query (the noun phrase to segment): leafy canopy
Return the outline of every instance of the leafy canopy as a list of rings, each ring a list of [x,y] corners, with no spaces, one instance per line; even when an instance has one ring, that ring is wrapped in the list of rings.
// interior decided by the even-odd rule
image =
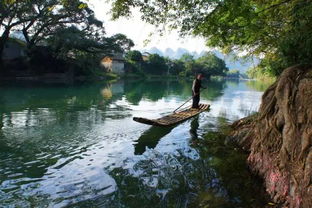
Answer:
[[[28,54],[31,60],[39,59],[35,62],[40,62],[40,55],[42,51],[48,51],[50,59],[56,59],[70,62],[76,60],[78,66],[82,68],[93,68],[98,67],[99,62],[103,56],[112,54],[118,52],[125,52],[130,50],[134,45],[133,41],[129,39],[123,34],[117,34],[110,37],[106,37],[102,21],[95,18],[94,11],[88,7],[88,4],[83,0],[0,0],[0,65],[2,62],[2,55],[5,45],[9,39],[10,35],[13,31],[17,31],[21,32],[27,44]]]
[[[137,62],[143,62],[142,53],[140,51],[136,50],[131,50],[133,51],[129,51],[125,56],[125,57],[128,61]]]
[[[144,69],[146,73],[155,74],[164,74],[168,72],[168,66],[167,66],[165,58],[157,54],[151,54],[149,57],[145,67],[144,68]]]
[[[102,26],[102,22],[96,19],[92,10],[88,8],[87,4],[79,0],[31,0],[19,1],[9,0],[11,1],[5,0],[0,5],[0,27],[5,31],[11,32],[13,30],[21,30],[29,46],[32,46],[50,36],[54,34],[54,31],[63,26],[78,26],[82,29],[95,36],[99,36],[104,34],[104,29]]]
[[[276,0],[272,1],[256,0],[176,0],[153,0],[149,1],[143,0],[112,0],[113,4],[113,18],[130,15],[132,7],[139,7],[142,14],[142,19],[161,28],[178,29],[182,35],[189,34],[193,34],[205,37],[209,46],[222,48],[224,52],[239,51],[243,51],[261,57],[265,57],[262,67],[272,71],[272,73],[279,74],[281,69],[289,65],[303,63],[310,63],[312,59],[312,19],[312,1],[308,0]]]

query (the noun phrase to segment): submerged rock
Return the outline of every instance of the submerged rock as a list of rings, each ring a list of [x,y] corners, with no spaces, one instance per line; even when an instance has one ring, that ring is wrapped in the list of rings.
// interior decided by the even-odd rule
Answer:
[[[244,149],[250,152],[247,160],[251,170],[263,177],[266,189],[276,203],[281,203],[282,207],[299,208],[307,208],[312,207],[312,102],[312,67],[300,65],[285,69],[277,81],[266,90],[262,98],[262,102],[258,114],[239,120],[232,124],[233,130],[231,134],[231,139],[237,143]]]

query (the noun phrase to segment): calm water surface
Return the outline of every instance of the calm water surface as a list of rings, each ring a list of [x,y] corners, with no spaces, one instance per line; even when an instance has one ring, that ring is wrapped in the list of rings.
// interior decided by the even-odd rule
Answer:
[[[263,200],[258,194],[258,190],[245,165],[245,155],[224,144],[217,136],[221,126],[258,110],[262,93],[266,86],[256,82],[212,81],[203,83],[209,88],[202,92],[202,102],[212,104],[211,110],[171,128],[158,128],[137,123],[132,120],[133,116],[155,118],[170,113],[190,96],[190,83],[174,81],[124,81],[108,83],[64,85],[0,84],[0,207],[136,207],[261,207]],[[200,141],[206,141],[205,145],[200,145]]]

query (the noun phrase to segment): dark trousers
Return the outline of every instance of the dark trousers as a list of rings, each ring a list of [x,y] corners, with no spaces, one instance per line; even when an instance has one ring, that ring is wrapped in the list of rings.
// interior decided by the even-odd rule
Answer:
[[[199,108],[200,95],[198,93],[197,95],[193,95],[193,99],[192,108]]]

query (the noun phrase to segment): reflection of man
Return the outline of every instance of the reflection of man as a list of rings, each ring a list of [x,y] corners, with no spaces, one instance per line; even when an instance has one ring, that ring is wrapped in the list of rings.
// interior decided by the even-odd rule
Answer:
[[[200,88],[204,88],[201,85],[201,80],[203,79],[203,75],[201,73],[197,75],[195,80],[193,82],[192,91],[193,101],[192,108],[199,108],[200,94]]]
[[[197,133],[199,126],[199,116],[196,116],[191,122],[190,134],[192,139],[195,140],[198,139],[198,133]],[[196,141],[192,141],[194,142]]]

